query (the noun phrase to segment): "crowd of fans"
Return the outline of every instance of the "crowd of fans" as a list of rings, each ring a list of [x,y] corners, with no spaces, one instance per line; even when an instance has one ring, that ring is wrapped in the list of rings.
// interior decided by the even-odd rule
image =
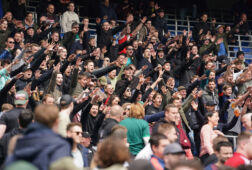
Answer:
[[[24,1],[17,1],[17,7],[24,10],[7,11],[0,21],[0,135],[0,161],[1,169],[11,170],[16,169],[51,170],[74,169],[141,170],[194,170],[251,169],[252,151],[252,64],[246,63],[244,51],[237,51],[236,59],[232,60],[228,57],[228,44],[237,43],[234,34],[249,35],[249,27],[245,13],[240,13],[240,20],[232,25],[216,25],[215,18],[208,23],[208,14],[204,12],[191,31],[172,37],[166,23],[164,10],[152,0],[147,9],[134,14],[134,7],[126,0],[116,9],[111,7],[108,0],[104,0],[99,9],[100,17],[96,18],[96,32],[97,38],[92,35],[89,28],[89,17],[84,17],[81,21],[75,10],[75,3],[64,0],[65,5],[56,11],[63,10],[61,18],[55,13],[55,5],[47,1],[46,11],[40,10],[38,22],[34,22],[33,13],[25,13]],[[124,18],[125,22],[118,24],[117,17]],[[65,12],[63,7],[68,7]]]

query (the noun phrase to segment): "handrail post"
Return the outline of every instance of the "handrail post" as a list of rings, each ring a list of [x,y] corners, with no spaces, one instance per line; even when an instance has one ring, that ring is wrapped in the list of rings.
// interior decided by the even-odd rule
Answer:
[[[176,18],[175,23],[175,35],[177,36],[178,27],[178,23]]]

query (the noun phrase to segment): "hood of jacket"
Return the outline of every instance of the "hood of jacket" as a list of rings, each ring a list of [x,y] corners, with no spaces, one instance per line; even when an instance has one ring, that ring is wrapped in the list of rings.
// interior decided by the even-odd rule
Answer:
[[[59,135],[53,132],[52,130],[45,126],[41,124],[37,123],[31,123],[33,124],[29,125],[22,138],[18,139],[13,155],[16,161],[17,160],[25,160],[29,162],[32,162],[37,165],[43,162],[46,164],[47,163],[51,161],[51,160],[50,156],[60,148],[65,147],[65,153],[61,153],[62,157],[68,155],[67,153],[69,152],[69,157],[71,154],[71,147],[69,142],[65,139]]]

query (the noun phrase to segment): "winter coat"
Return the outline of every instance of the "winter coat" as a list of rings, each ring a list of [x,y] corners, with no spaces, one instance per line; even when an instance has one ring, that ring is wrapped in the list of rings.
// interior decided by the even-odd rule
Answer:
[[[64,157],[71,157],[71,147],[70,143],[59,135],[54,132],[49,128],[39,123],[34,123],[30,125],[29,125],[27,129],[22,138],[18,139],[16,145],[15,149],[12,155],[7,159],[6,164],[7,166],[14,162],[19,160],[23,160],[31,163],[36,166],[39,170],[47,170],[52,163]]]

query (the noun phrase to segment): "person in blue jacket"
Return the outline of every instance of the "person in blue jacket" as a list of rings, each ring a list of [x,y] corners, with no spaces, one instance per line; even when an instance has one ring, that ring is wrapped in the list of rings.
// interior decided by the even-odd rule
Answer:
[[[66,128],[67,133],[67,137],[72,138],[73,140],[72,153],[75,165],[80,168],[87,167],[89,166],[88,159],[88,153],[89,153],[88,149],[83,146],[80,144],[82,140],[82,136],[83,134],[82,130],[82,126],[81,124],[76,122],[72,122],[67,125],[67,130]]]
[[[8,157],[5,165],[7,166],[17,161],[22,160],[29,162],[36,166],[40,170],[47,170],[52,163],[64,157],[71,157],[71,146],[69,142],[58,134],[56,133],[58,128],[58,122],[59,111],[57,105],[49,105],[41,104],[36,107],[35,112],[35,122],[29,125],[26,131],[23,136],[18,139],[16,143],[16,146],[12,154]]]

